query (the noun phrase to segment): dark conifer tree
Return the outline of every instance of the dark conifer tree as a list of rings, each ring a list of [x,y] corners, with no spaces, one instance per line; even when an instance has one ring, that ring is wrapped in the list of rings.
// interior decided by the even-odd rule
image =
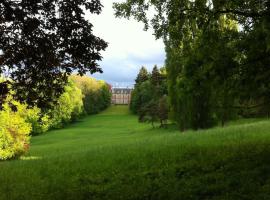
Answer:
[[[142,83],[148,80],[149,78],[149,74],[147,70],[144,66],[142,66],[139,72],[139,75],[138,73],[136,80],[135,78],[135,82],[137,85]]]
[[[162,76],[157,66],[155,65],[152,71],[151,78],[151,82],[153,86],[157,86],[161,85],[162,80]]]

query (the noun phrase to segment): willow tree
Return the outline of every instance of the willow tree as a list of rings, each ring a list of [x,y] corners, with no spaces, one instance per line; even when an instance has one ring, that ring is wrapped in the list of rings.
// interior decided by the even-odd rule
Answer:
[[[224,124],[231,114],[231,108],[235,107],[235,102],[238,97],[236,94],[245,89],[250,92],[248,88],[250,84],[244,85],[243,82],[248,83],[251,78],[250,74],[255,73],[259,77],[265,72],[269,72],[267,65],[269,50],[269,17],[270,3],[266,0],[257,1],[253,0],[226,1],[214,0],[143,0],[127,0],[125,3],[114,3],[115,12],[116,16],[128,18],[132,16],[145,24],[145,30],[152,26],[156,38],[163,38],[166,50],[166,64],[168,75],[168,81],[170,101],[174,116],[174,118],[178,123],[183,131],[186,128],[205,128],[211,126],[219,119]],[[249,38],[256,33],[261,36],[260,40],[264,44],[262,51],[254,42],[252,46],[248,46]],[[261,78],[258,87],[263,89],[267,84],[267,79]],[[261,71],[257,71],[256,66],[257,62],[263,62],[260,66]],[[258,60],[253,59],[253,57],[258,58]]]

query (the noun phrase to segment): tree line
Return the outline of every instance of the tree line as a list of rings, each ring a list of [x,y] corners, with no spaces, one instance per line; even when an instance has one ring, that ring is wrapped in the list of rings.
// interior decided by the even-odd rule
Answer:
[[[87,73],[103,72],[97,61],[103,59],[100,52],[106,49],[107,44],[104,40],[93,34],[93,25],[85,17],[85,13],[100,14],[102,9],[102,5],[99,0],[69,0],[65,1],[59,0],[50,0],[34,1],[30,0],[18,1],[7,0],[9,1],[0,1],[0,160],[17,157],[25,152],[29,146],[29,134],[34,135],[41,134],[51,128],[60,128],[66,124],[76,120],[83,114],[90,114],[99,112],[107,107],[110,103],[110,87],[105,82],[95,80],[91,78],[70,76],[75,72],[82,77]]]
[[[30,141],[30,136],[39,135],[46,132],[51,129],[57,129],[62,128],[68,124],[77,121],[83,116],[100,112],[108,107],[111,101],[111,90],[110,85],[103,81],[99,81],[93,78],[85,76],[81,77],[82,76],[71,75],[68,82],[64,87],[64,92],[56,99],[54,101],[53,105],[46,109],[35,106],[30,106],[26,103],[22,103],[16,100],[10,95],[6,98],[1,110],[0,111],[0,160],[15,158],[23,154],[29,149]]]
[[[178,124],[181,130],[190,129],[198,129],[211,127],[219,123],[225,125],[227,121],[239,116],[248,117],[269,116],[270,106],[270,84],[269,80],[270,46],[270,1],[266,0],[255,1],[251,0],[228,1],[212,0],[168,0],[146,1],[134,0],[114,4],[115,14],[119,17],[133,17],[145,24],[145,30],[152,26],[156,38],[162,38],[165,44],[168,91],[172,119]],[[148,15],[148,10],[154,7],[155,14]]]

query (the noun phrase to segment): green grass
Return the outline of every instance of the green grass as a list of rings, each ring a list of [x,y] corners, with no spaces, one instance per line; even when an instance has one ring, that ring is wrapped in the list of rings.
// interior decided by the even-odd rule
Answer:
[[[152,129],[150,124],[138,124],[136,116],[129,114],[126,106],[113,106],[99,115],[86,117],[80,122],[71,125],[64,129],[51,131],[43,135],[32,138],[30,152],[21,160],[0,162],[0,200],[37,200],[41,199],[52,200],[90,200],[99,199],[112,200],[131,199],[136,200],[181,199],[185,200],[192,199],[226,199],[230,200],[239,199],[270,199],[270,122],[264,119],[232,124],[224,128],[216,128],[200,131],[189,131],[182,133],[173,129]]]

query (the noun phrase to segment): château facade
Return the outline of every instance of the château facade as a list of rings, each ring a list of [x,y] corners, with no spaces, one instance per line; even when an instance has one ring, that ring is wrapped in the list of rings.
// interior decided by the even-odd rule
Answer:
[[[112,88],[112,104],[126,105],[130,104],[131,96],[132,89],[130,88]]]

